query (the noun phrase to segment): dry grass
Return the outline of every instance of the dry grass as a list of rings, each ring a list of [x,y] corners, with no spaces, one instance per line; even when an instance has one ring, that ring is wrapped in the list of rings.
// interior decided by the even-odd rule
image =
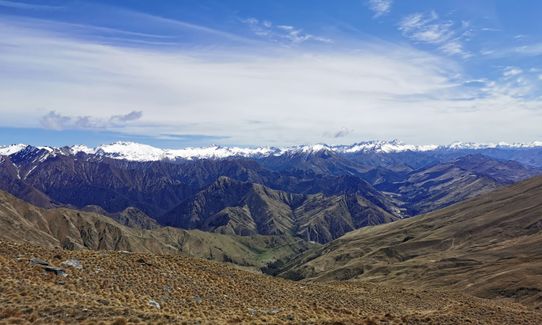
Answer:
[[[223,264],[181,256],[85,251],[66,251],[0,241],[0,323],[23,324],[30,323],[45,324],[78,323],[130,324],[134,323],[179,324],[253,323],[290,324],[447,324],[472,323],[515,324],[542,324],[542,315],[517,304],[480,299],[454,292],[432,291],[347,282],[320,284],[290,281],[247,272]],[[37,266],[32,266],[27,260],[32,257],[43,258],[56,265],[69,258],[80,259],[83,269],[67,268],[67,278],[46,273]],[[150,300],[160,303],[161,309],[148,305]]]

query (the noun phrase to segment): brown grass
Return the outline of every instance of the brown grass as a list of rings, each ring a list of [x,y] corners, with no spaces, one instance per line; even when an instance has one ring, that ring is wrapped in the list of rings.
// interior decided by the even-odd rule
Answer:
[[[183,256],[131,254],[117,252],[65,251],[0,241],[0,323],[23,324],[85,323],[122,324],[144,323],[209,324],[223,323],[232,324],[264,323],[271,324],[420,324],[428,323],[451,324],[465,323],[522,324],[542,324],[542,315],[513,303],[475,298],[456,292],[436,291],[345,282],[320,284],[290,281],[247,272],[222,264]],[[27,260],[32,257],[43,258],[56,265],[69,258],[80,259],[84,269],[67,268],[67,278],[44,273],[39,267],[30,265]],[[148,304],[151,299],[160,303],[160,310]],[[63,259],[53,259],[59,253]]]

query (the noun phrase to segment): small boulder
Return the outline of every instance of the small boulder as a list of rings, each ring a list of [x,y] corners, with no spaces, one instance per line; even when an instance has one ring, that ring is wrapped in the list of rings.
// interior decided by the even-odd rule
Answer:
[[[72,267],[78,269],[82,269],[82,264],[79,260],[75,259],[69,259],[61,263],[61,265],[69,267]]]
[[[159,303],[156,301],[151,299],[151,300],[148,301],[148,305],[155,308],[159,309],[161,308]]]
[[[64,269],[58,267],[50,266],[40,266],[42,267],[44,271],[54,273],[55,275],[62,276],[67,276],[67,274]]]
[[[30,261],[31,264],[36,265],[45,266],[49,266],[49,262],[48,262],[45,260],[37,258],[31,258]]]

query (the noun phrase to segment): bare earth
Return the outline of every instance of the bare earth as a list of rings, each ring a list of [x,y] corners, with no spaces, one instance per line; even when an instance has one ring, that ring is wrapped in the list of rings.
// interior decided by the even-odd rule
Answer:
[[[476,298],[458,292],[384,286],[370,283],[340,282],[319,283],[297,282],[248,272],[224,264],[183,256],[159,255],[102,251],[71,251],[0,241],[0,323],[15,323],[22,324],[32,322],[44,324],[61,323],[152,323],[207,324],[226,323],[349,324],[542,324],[542,314],[512,302]],[[40,258],[56,266],[69,259],[78,259],[82,265],[81,269],[64,266],[67,276],[46,272],[39,266],[30,263],[30,258]],[[160,307],[150,305],[157,302]]]

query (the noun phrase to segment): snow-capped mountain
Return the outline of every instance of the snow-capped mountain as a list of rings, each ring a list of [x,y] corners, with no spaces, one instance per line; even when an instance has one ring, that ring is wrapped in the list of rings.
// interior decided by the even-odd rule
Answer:
[[[0,146],[0,155],[8,156],[12,154],[16,153],[22,150],[28,146],[24,144],[12,144],[14,145],[4,146]]]
[[[28,150],[33,151],[38,151],[42,153],[40,159],[47,157],[59,155],[72,155],[83,154],[132,161],[188,160],[199,159],[221,159],[232,157],[260,158],[290,154],[307,154],[326,151],[341,154],[349,154],[373,152],[382,154],[408,152],[428,152],[440,150],[471,150],[494,149],[522,149],[542,147],[542,141],[537,141],[530,143],[486,143],[456,142],[449,145],[416,145],[406,144],[396,140],[390,141],[368,141],[356,143],[352,145],[337,145],[333,146],[324,144],[304,145],[280,148],[274,147],[261,147],[251,148],[214,146],[176,149],[163,149],[143,144],[131,142],[116,142],[111,144],[101,145],[93,148],[83,145],[75,145],[68,147],[34,147],[23,144],[16,144],[5,146],[0,146],[0,155],[9,156]]]
[[[455,142],[449,145],[445,146],[440,146],[440,148],[447,149],[453,149],[460,150],[464,149],[468,150],[487,149],[495,149],[499,148],[506,149],[514,149],[529,148],[542,147],[542,141],[536,141],[529,143],[508,143],[504,142],[494,143],[485,143],[463,142]]]

